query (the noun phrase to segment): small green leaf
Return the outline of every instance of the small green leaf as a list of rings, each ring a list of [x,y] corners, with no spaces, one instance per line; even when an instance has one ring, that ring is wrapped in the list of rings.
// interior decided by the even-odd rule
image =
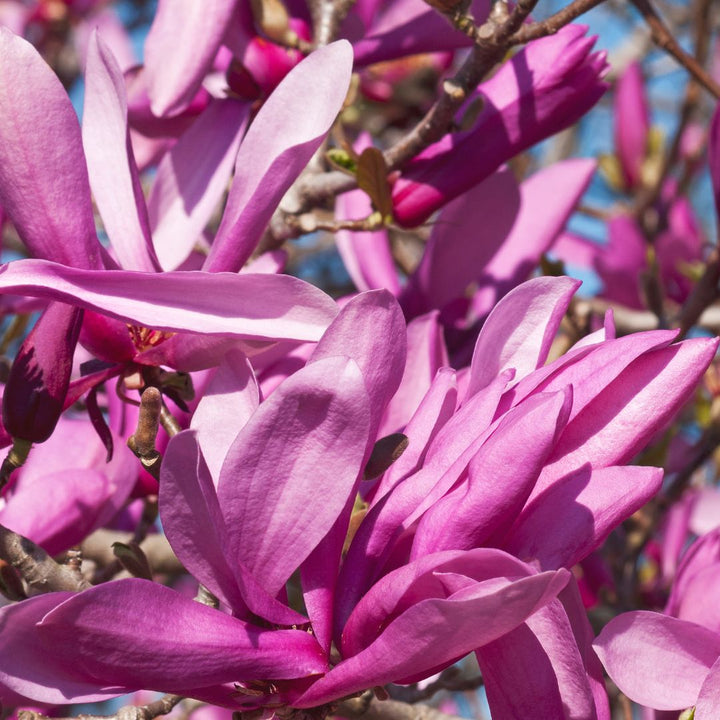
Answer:
[[[331,148],[327,151],[326,156],[331,163],[336,167],[341,170],[349,173],[355,175],[357,171],[357,165],[356,161],[345,149],[335,147],[337,148]]]

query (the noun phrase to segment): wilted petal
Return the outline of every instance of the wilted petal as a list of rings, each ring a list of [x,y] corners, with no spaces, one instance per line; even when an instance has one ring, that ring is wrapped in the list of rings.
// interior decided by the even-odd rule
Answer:
[[[148,202],[148,211],[153,232],[153,243],[163,269],[175,269],[185,260],[217,207],[227,186],[242,137],[248,122],[250,106],[233,99],[213,101],[160,162]]]
[[[477,341],[473,355],[470,380],[467,392],[468,397],[487,386],[489,382],[505,369],[512,368],[516,370],[516,378],[520,379],[543,364],[568,305],[580,282],[566,277],[543,277],[528,281],[511,292],[495,307],[484,324]]]
[[[123,76],[111,51],[95,31],[90,40],[86,65],[82,137],[89,169],[92,190],[107,233],[119,262],[124,269],[153,272],[160,269],[152,245],[147,211],[138,172],[130,145],[127,118],[127,102]]]
[[[263,678],[287,679],[322,672],[327,668],[324,656],[313,637],[306,632],[293,630],[263,630],[185,597],[165,586],[138,579],[125,579],[94,587],[71,598],[46,615],[38,627],[39,637],[56,648],[56,657],[81,672],[91,673],[101,686],[106,678],[130,688],[151,688],[163,691],[184,691],[220,683]]]
[[[359,475],[367,444],[370,418],[365,383],[355,363],[346,358],[329,358],[311,364],[286,380],[257,410],[239,434],[231,447],[221,471],[218,494],[229,537],[228,556],[241,561],[271,595],[276,594],[294,571],[328,532],[351,495]]]
[[[293,69],[278,86],[261,108],[250,127],[240,148],[235,165],[236,171],[223,218],[204,268],[210,271],[238,271],[251,255],[265,227],[281,198],[303,169],[328,132],[340,109],[347,93],[352,67],[352,51],[347,41],[337,41],[314,52]],[[188,19],[183,17],[183,23],[188,25]]]
[[[248,338],[318,340],[337,312],[336,304],[321,291],[295,278],[284,275],[189,272],[146,273],[119,271],[83,271],[39,260],[18,260],[0,267],[0,291],[56,299],[101,312],[124,321],[162,330],[206,334],[222,334]]]
[[[637,703],[659,710],[682,710],[695,704],[705,679],[720,654],[720,635],[692,623],[651,612],[638,611],[621,614],[608,623],[595,641],[594,647],[607,672],[622,692]]]
[[[102,264],[93,216],[87,172],[77,116],[58,78],[29,43],[0,26],[0,55],[3,67],[0,83],[0,203],[15,225],[21,238],[34,256],[81,268],[99,268]]]

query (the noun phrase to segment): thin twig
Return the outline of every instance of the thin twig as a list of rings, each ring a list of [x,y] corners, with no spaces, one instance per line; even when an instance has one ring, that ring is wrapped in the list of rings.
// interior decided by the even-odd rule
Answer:
[[[570,23],[578,17],[604,2],[606,0],[576,0],[548,18],[542,21],[526,24],[515,32],[511,39],[513,45],[522,44],[543,37],[557,33],[561,28]]]
[[[720,100],[720,85],[705,70],[697,61],[697,60],[682,49],[648,0],[631,0],[632,4],[637,8],[650,28],[653,39],[657,45],[677,60],[679,64],[687,70],[697,81],[701,85],[716,98]]]
[[[144,706],[125,706],[119,709],[114,715],[96,715],[82,714],[72,718],[53,718],[53,720],[153,720],[158,717],[170,713],[177,704],[185,698],[175,695],[166,695],[161,698]],[[18,720],[51,720],[48,716],[36,711],[23,710],[18,712]]]
[[[90,587],[90,584],[69,567],[59,564],[40,547],[27,538],[0,525],[0,558],[15,568],[32,589],[40,593],[56,591],[67,591],[76,592]]]

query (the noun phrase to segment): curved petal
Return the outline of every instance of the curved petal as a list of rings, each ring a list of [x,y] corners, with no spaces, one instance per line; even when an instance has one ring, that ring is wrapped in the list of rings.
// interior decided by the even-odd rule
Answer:
[[[528,281],[505,296],[491,312],[480,333],[473,354],[470,379],[467,393],[468,397],[484,387],[501,372],[508,368],[515,368],[517,379],[521,379],[544,363],[558,328],[570,301],[581,282],[565,277],[542,277]]]
[[[153,241],[160,263],[164,269],[175,269],[186,259],[218,205],[227,186],[242,137],[249,119],[250,108],[248,104],[229,98],[213,101],[163,158],[160,162],[148,201],[148,211],[153,233]]]
[[[629,698],[645,706],[659,710],[682,710],[695,704],[706,676],[720,655],[720,635],[698,625],[659,614],[645,611],[622,613],[607,624],[594,643],[594,647],[609,676]]]
[[[125,82],[114,56],[97,32],[93,32],[89,44],[86,64],[82,138],[88,165],[92,190],[107,233],[119,262],[124,269],[152,272],[160,269],[152,244],[145,201],[129,139]]]
[[[23,241],[33,255],[76,267],[96,269],[102,266],[99,242],[96,235],[87,172],[77,117],[68,97],[57,77],[28,42],[0,26],[0,56],[3,68],[0,80],[0,203],[15,225]]]
[[[189,105],[216,55],[237,4],[237,0],[206,0],[200,4],[192,0],[160,0],[156,14],[145,43],[145,69],[153,114],[160,116],[178,114]]]
[[[373,686],[425,675],[481,646],[498,638],[516,627],[530,615],[546,604],[561,591],[570,577],[566,570],[512,580],[496,578],[470,584],[446,598],[428,598],[413,605],[382,629],[377,639],[365,649],[337,665],[294,703],[299,707],[308,707]]]
[[[240,148],[235,165],[236,171],[221,224],[204,267],[208,271],[238,271],[250,256],[279,201],[304,168],[326,135],[341,108],[347,92],[352,69],[352,51],[347,41],[337,41],[314,52],[291,70],[266,101],[253,121]]]
[[[40,260],[18,260],[0,267],[0,292],[11,292],[59,300],[100,312],[127,322],[166,331],[233,335],[239,337],[274,339],[318,340],[337,312],[337,306],[327,295],[307,283],[286,275],[189,272],[146,273],[119,271],[83,271]]]
[[[295,570],[328,532],[351,496],[360,472],[367,444],[370,419],[368,401],[363,378],[354,362],[346,358],[329,358],[314,363],[300,370],[279,386],[259,407],[241,431],[232,445],[221,470],[218,497],[228,531],[230,557],[237,558],[271,595],[275,595]]]
[[[162,585],[132,578],[96,586],[72,597],[47,614],[38,626],[38,636],[47,643],[53,643],[56,657],[103,682],[105,677],[128,687],[149,688],[170,692],[190,690],[220,683],[266,678],[289,679],[323,672],[326,668],[325,657],[314,638],[306,632],[294,630],[264,630],[194,601]]]
[[[72,593],[51,593],[36,596],[27,600],[0,608],[0,698],[7,704],[23,704],[23,697],[41,702],[61,705],[70,702],[95,702],[126,693],[128,688],[107,685],[97,681],[91,673],[84,672],[76,665],[68,665],[63,657],[48,652],[47,642],[36,630],[35,625],[47,614],[67,599],[72,597]]]

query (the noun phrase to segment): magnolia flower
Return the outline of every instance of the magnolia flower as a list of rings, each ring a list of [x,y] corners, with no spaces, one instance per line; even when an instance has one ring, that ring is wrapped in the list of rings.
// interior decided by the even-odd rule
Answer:
[[[39,597],[0,610],[5,630],[0,637],[0,684],[3,700],[20,694],[42,702],[99,697],[144,687],[186,694],[244,710],[267,706],[316,707],[372,685],[427,676],[477,647],[498,639],[553,599],[570,579],[567,570],[539,572],[503,551],[484,548],[436,553],[409,563],[386,575],[363,599],[345,625],[338,663],[330,654],[333,622],[333,590],[350,513],[382,410],[397,387],[402,368],[404,323],[398,306],[386,292],[376,292],[351,300],[328,330],[307,365],[286,380],[261,404],[251,367],[241,353],[233,352],[219,370],[189,429],[173,438],[165,455],[160,486],[161,517],[169,540],[185,565],[231,612],[204,607],[158,584],[135,579],[107,583],[73,596],[63,593]],[[299,566],[306,615],[290,599],[286,584]],[[358,317],[371,318],[378,334],[364,333],[359,344],[354,333]],[[47,663],[39,661],[40,647],[46,654],[49,642],[59,651]]]
[[[614,105],[614,135],[616,152],[625,186],[630,189],[640,184],[642,180],[642,169],[645,162],[650,124],[650,117],[645,91],[643,74],[641,65],[636,61],[630,63],[618,80],[615,88]]]
[[[321,142],[344,99],[352,65],[349,46],[341,41],[315,53],[291,72],[256,118],[239,153],[238,168],[222,223],[204,272],[163,272],[150,229],[149,220],[132,155],[127,154],[127,123],[123,81],[113,57],[97,36],[91,43],[88,61],[85,115],[82,141],[74,110],[57,79],[28,43],[0,28],[0,52],[3,70],[0,86],[0,202],[36,260],[18,260],[0,268],[0,290],[64,301],[120,321],[100,320],[86,328],[85,338],[115,362],[139,361],[144,350],[153,352],[152,364],[213,365],[237,338],[317,340],[337,310],[331,299],[307,284],[285,275],[237,273],[254,248],[278,200]],[[208,185],[221,194],[224,182],[213,176],[214,166],[194,175],[180,150],[171,167],[161,167],[162,198],[150,206],[169,226],[160,238],[180,237],[192,243],[215,205],[204,196]],[[116,260],[100,245],[94,228],[90,184],[112,243]],[[319,111],[298,122],[296,107],[317,94]],[[233,120],[235,129],[243,118],[228,104],[217,108],[216,120]],[[194,208],[178,227],[178,198],[195,200]],[[188,338],[187,333],[222,336],[217,338]],[[92,173],[88,182],[85,157]],[[188,141],[197,152],[197,138]]]
[[[585,26],[567,25],[554,35],[531,42],[504,64],[494,76],[471,93],[457,116],[458,124],[473,103],[481,103],[481,110],[471,129],[448,134],[408,162],[392,189],[393,215],[402,226],[413,226],[424,222],[432,213],[494,172],[501,164],[532,145],[574,123],[601,98],[607,87],[601,79],[607,68],[604,53],[590,53],[595,38],[585,38]]]

